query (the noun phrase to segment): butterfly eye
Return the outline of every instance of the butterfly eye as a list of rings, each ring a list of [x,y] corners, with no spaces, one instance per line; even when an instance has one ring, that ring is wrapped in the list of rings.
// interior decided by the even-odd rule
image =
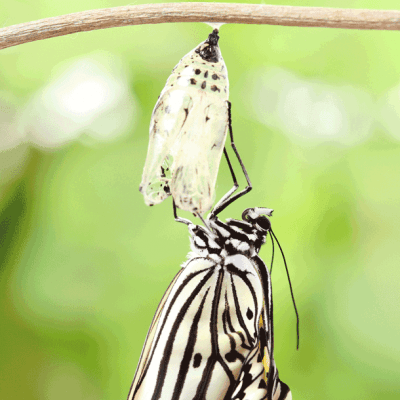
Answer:
[[[257,225],[262,229],[268,231],[271,229],[271,224],[270,220],[266,217],[265,216],[261,216],[256,219],[256,221]]]

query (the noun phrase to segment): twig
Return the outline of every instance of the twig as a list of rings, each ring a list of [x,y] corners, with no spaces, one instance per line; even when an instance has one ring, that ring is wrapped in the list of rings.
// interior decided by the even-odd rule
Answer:
[[[87,11],[20,24],[0,29],[0,49],[38,40],[86,31],[132,25],[178,22],[216,22],[250,24],[263,24],[308,27],[321,27],[376,30],[400,30],[400,11],[379,10],[342,9],[311,7],[298,7],[248,4],[208,3],[167,3],[165,4],[151,4],[119,7]]]

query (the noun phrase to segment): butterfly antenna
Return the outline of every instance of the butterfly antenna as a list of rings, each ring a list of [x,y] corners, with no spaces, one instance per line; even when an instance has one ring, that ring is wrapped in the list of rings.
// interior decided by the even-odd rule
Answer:
[[[272,270],[274,258],[274,253],[275,249],[274,240],[272,236],[270,234],[272,246],[272,254],[270,268],[270,274],[272,274]]]
[[[299,348],[299,316],[295,301],[294,296],[293,290],[290,278],[289,272],[284,254],[281,246],[276,236],[271,229],[270,231],[273,237],[276,241],[278,245],[283,258],[287,276],[288,278],[289,285],[293,304],[296,315],[297,321],[297,351]]]

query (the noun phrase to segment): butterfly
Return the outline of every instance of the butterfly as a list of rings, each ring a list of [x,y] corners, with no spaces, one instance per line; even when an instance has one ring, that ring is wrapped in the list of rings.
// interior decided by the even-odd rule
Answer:
[[[265,208],[251,208],[244,211],[241,220],[229,219],[223,224],[213,211],[208,217],[205,228],[182,219],[189,227],[191,251],[186,262],[170,284],[159,305],[147,335],[135,376],[127,400],[275,400],[292,399],[289,387],[280,380],[273,353],[273,307],[270,273],[258,254],[268,235],[272,232],[270,218],[273,210]]]
[[[143,194],[145,203],[149,205],[159,204],[171,195],[177,208],[201,215],[210,210],[215,200],[215,186],[220,162],[223,152],[227,155],[224,147],[228,129],[231,123],[229,96],[229,85],[226,66],[218,45],[218,30],[214,29],[207,39],[181,59],[172,72],[156,104],[151,117],[148,152],[139,191]]]

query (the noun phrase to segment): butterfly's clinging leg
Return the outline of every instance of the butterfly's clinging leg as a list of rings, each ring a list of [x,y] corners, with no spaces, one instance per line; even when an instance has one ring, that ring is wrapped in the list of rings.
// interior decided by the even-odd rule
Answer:
[[[186,225],[190,225],[193,223],[189,220],[184,218],[182,218],[177,215],[177,209],[174,199],[173,202],[173,210],[175,221],[186,224]]]
[[[234,186],[220,199],[216,205],[215,204],[214,210],[217,210],[220,206],[222,204],[228,199],[229,199],[239,186],[232,166],[227,152],[225,146],[224,149],[224,153],[233,181]],[[210,215],[215,215],[213,211]]]
[[[250,180],[246,169],[242,161],[234,142],[233,135],[232,125],[231,108],[231,102],[227,101],[228,106],[229,130],[231,145],[236,155],[246,179],[248,185],[241,191],[232,197],[232,195],[236,189],[235,186],[237,183],[233,170],[228,157],[227,159],[234,181],[234,190],[232,189],[219,201],[210,214],[209,218],[213,218],[226,208],[230,204],[234,201],[250,191],[252,189],[252,185]],[[225,154],[227,158],[227,155],[225,150]]]

